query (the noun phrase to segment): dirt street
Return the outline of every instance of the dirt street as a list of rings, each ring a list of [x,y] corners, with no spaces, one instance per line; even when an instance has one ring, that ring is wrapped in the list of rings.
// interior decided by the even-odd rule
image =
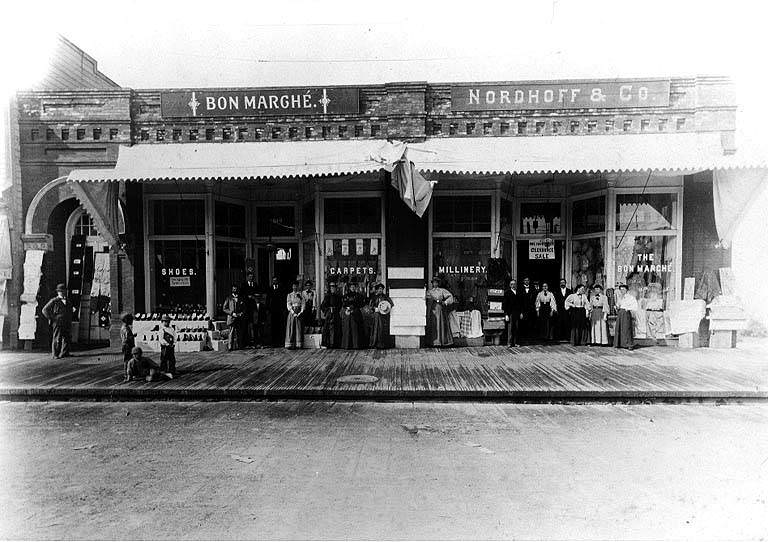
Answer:
[[[318,402],[233,403],[0,403],[0,538],[213,539],[310,538],[573,539],[760,539],[768,534],[768,405],[536,405],[449,403],[342,403]]]

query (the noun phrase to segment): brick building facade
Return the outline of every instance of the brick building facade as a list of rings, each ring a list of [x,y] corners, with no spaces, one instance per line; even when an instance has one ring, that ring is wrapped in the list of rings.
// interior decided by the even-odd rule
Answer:
[[[459,310],[479,310],[487,323],[495,311],[488,297],[489,263],[499,262],[509,275],[556,282],[562,275],[571,283],[598,283],[610,287],[634,281],[653,312],[682,297],[684,277],[701,278],[730,263],[730,251],[720,243],[714,217],[713,170],[762,165],[741,156],[735,137],[735,98],[730,80],[719,77],[638,80],[544,81],[447,84],[423,82],[301,89],[127,89],[105,83],[102,88],[44,88],[17,93],[11,122],[18,135],[12,196],[14,276],[9,285],[11,345],[16,345],[25,250],[45,248],[39,299],[44,299],[57,283],[72,277],[73,237],[90,239],[92,254],[107,251],[113,340],[118,313],[199,312],[217,316],[230,285],[243,281],[245,266],[253,266],[257,281],[313,279],[321,293],[330,281],[384,282],[402,297],[396,332],[400,346],[417,346],[425,319],[413,303],[412,291],[436,275],[455,291]],[[428,213],[419,219],[404,206],[386,171],[369,158],[389,140],[408,142],[408,158],[436,185]],[[117,196],[114,222],[99,204],[108,184]],[[47,341],[44,327],[37,325],[36,341]],[[657,326],[648,336],[663,338]]]

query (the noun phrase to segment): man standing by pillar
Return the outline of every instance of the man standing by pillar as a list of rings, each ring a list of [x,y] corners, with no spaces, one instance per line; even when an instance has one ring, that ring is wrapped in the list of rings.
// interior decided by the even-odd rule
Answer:
[[[519,346],[517,342],[519,334],[518,330],[520,321],[523,313],[523,299],[518,293],[516,279],[511,279],[509,285],[509,289],[505,292],[502,307],[505,314],[505,319],[507,323],[508,337],[508,346],[513,347]]]
[[[559,287],[553,292],[555,299],[557,308],[557,312],[555,326],[555,339],[561,341],[570,339],[570,333],[569,315],[565,308],[565,299],[574,292],[568,287],[565,278],[560,278]]]
[[[273,277],[267,296],[267,303],[270,313],[270,336],[272,346],[283,346],[285,335],[285,325],[287,313],[286,300],[286,295],[283,291],[279,281],[278,277]]]
[[[42,312],[52,327],[52,358],[61,358],[70,356],[71,330],[73,311],[72,304],[67,298],[67,291],[65,285],[62,283],[56,286],[57,296],[53,298],[43,307]]]

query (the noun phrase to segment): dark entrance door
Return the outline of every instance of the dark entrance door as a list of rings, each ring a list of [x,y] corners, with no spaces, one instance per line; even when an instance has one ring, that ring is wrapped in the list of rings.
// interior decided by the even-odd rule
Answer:
[[[276,242],[269,245],[257,245],[256,250],[256,281],[264,288],[268,288],[273,277],[277,277],[283,290],[289,291],[292,283],[297,277],[299,273],[299,256],[297,243],[288,243]]]
[[[531,283],[538,281],[540,283],[547,282],[551,290],[555,289],[561,276],[563,257],[563,241],[554,241],[555,245],[555,259],[531,259],[529,256],[529,240],[522,240],[517,242],[517,282],[522,284],[522,280],[526,277],[530,278]]]

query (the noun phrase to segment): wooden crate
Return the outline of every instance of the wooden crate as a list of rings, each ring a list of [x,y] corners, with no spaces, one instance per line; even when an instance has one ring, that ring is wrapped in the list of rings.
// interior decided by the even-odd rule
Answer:
[[[736,338],[737,332],[733,330],[712,330],[710,333],[709,348],[736,348]]]

